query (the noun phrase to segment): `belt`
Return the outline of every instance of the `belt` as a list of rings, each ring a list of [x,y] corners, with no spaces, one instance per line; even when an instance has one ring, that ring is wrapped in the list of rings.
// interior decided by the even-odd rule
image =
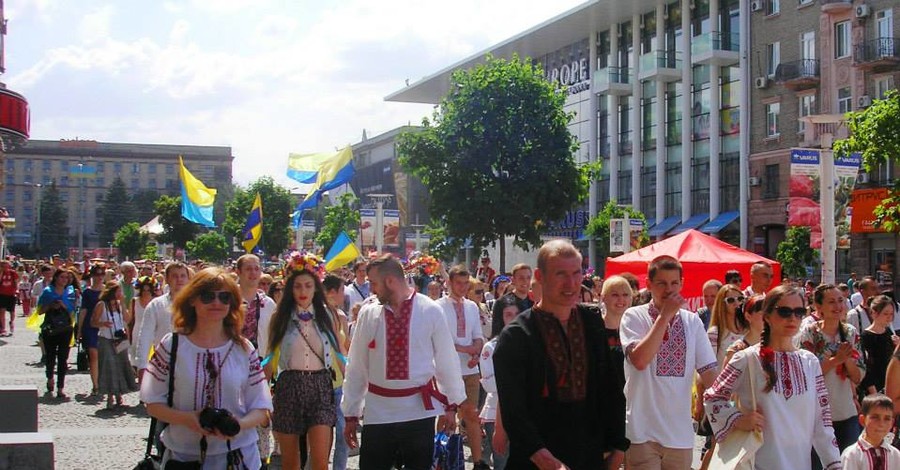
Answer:
[[[299,370],[291,369],[283,371],[282,373],[295,373],[301,375],[316,375],[328,373],[328,369],[323,369],[316,370]]]
[[[431,398],[434,398],[444,405],[449,406],[448,398],[437,390],[434,377],[425,384],[420,386],[400,389],[391,389],[382,387],[369,382],[368,389],[369,392],[379,396],[393,398],[407,397],[420,394],[424,406],[426,410],[434,410]]]

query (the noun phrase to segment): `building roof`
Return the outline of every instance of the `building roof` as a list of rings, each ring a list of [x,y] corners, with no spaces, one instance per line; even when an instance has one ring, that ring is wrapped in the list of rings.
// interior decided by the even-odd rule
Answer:
[[[198,160],[229,161],[234,159],[231,147],[225,146],[205,146],[189,145],[118,143],[100,142],[92,140],[29,140],[25,145],[18,147],[6,154],[10,156],[21,155],[33,155],[118,158],[153,159],[175,159],[181,154],[185,159]]]
[[[485,55],[490,54],[496,57],[509,58],[516,53],[521,57],[540,57],[586,38],[590,32],[598,32],[606,29],[611,24],[630,20],[634,15],[654,11],[656,0],[591,0],[525,31],[419,80],[387,96],[385,101],[437,104],[448,91],[452,72],[459,69],[468,69],[484,62]]]

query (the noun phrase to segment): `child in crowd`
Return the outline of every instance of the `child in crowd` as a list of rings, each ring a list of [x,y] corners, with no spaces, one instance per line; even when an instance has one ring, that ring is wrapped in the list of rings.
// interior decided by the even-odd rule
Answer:
[[[868,395],[862,402],[859,420],[864,429],[856,444],[846,448],[841,457],[842,466],[844,470],[883,470],[895,468],[900,468],[900,451],[892,446],[889,438],[893,436],[889,434],[893,424],[894,409],[892,400],[883,394]]]

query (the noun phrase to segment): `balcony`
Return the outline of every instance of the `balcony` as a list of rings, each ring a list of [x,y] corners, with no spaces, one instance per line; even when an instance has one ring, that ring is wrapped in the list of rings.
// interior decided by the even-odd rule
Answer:
[[[855,46],[854,55],[854,62],[857,67],[875,72],[881,72],[895,70],[900,66],[900,40],[897,38],[880,38],[864,42]]]
[[[779,64],[775,72],[775,81],[783,85],[787,88],[796,91],[812,88],[818,86],[820,79],[820,71],[819,60],[811,59],[802,59],[800,60]]]
[[[852,9],[853,5],[852,0],[820,0],[821,9],[823,13],[829,13],[833,14],[838,13],[842,13]]]
[[[735,33],[728,33],[715,32],[693,37],[691,47],[692,63],[696,65],[703,64],[717,66],[731,66],[739,63],[739,34]]]
[[[594,76],[594,85],[596,93],[615,95],[621,96],[626,95],[632,95],[632,90],[631,77],[632,73],[631,69],[626,67],[607,67],[597,71]]]
[[[655,80],[663,82],[671,82],[681,80],[682,74],[682,62],[680,55],[677,51],[668,51],[658,50],[640,55],[640,63],[639,80]]]

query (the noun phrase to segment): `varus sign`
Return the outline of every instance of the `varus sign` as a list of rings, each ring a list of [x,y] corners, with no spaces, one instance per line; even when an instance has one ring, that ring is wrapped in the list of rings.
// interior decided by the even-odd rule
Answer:
[[[28,104],[24,97],[14,92],[0,88],[0,134],[8,134],[26,139],[29,137],[29,131],[30,121]]]

